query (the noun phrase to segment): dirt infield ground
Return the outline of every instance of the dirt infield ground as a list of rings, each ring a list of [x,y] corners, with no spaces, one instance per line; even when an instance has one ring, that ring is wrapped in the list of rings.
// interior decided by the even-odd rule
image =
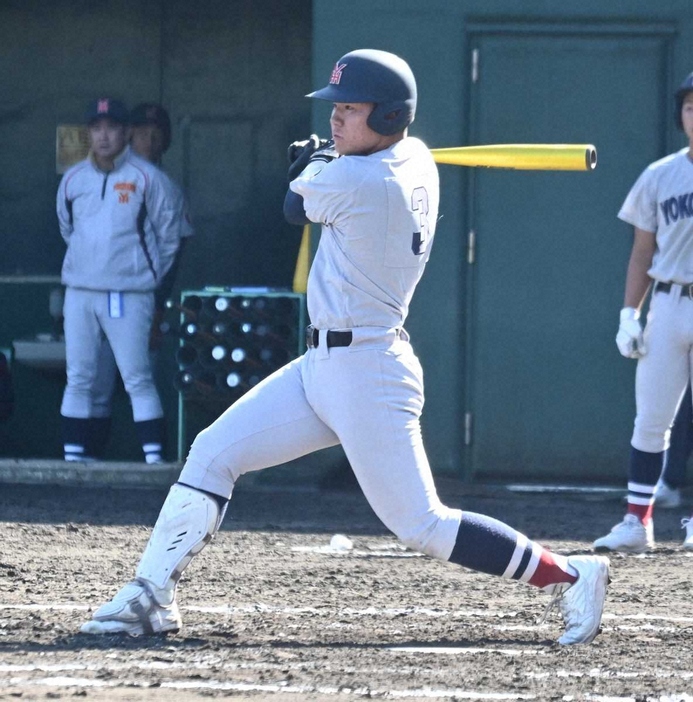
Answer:
[[[359,492],[246,488],[240,484],[221,532],[185,573],[179,596],[185,626],[178,635],[150,640],[78,635],[79,625],[130,576],[164,497],[163,490],[135,491],[0,485],[0,700],[88,699],[93,700],[198,700],[202,699],[287,700],[429,699],[450,700],[693,700],[693,554],[681,550],[680,512],[660,511],[656,518],[657,550],[645,556],[616,556],[602,633],[592,645],[564,648],[553,643],[562,631],[558,614],[537,625],[549,597],[533,588],[473,573],[403,550],[380,525]],[[584,552],[592,539],[608,530],[622,514],[621,498],[567,494],[519,494],[503,490],[469,491],[452,482],[440,485],[447,504],[498,516],[561,553]],[[348,534],[355,547],[349,552],[333,552],[327,547],[334,533]]]

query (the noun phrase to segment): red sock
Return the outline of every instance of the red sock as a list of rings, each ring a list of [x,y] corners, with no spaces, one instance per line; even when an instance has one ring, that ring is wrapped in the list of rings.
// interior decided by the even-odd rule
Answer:
[[[561,583],[566,583],[573,584],[577,579],[577,575],[569,564],[567,558],[553,553],[543,548],[538,565],[534,573],[528,581],[531,584],[541,588]]]
[[[654,503],[653,502],[646,505],[635,504],[628,502],[627,514],[634,514],[645,526],[652,520]]]

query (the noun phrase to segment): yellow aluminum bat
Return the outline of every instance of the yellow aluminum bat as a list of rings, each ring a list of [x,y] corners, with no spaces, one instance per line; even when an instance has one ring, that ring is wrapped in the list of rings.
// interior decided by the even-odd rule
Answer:
[[[431,153],[437,163],[476,167],[484,167],[529,170],[549,170],[590,171],[595,169],[597,164],[597,154],[596,147],[590,144],[498,144],[473,146],[431,149]]]

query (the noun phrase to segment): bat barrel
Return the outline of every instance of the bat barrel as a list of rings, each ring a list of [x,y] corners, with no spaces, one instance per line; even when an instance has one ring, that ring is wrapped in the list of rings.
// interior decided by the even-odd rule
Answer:
[[[463,166],[532,170],[553,170],[590,171],[596,169],[597,159],[597,150],[592,144],[499,144],[435,149],[430,150],[436,162]]]

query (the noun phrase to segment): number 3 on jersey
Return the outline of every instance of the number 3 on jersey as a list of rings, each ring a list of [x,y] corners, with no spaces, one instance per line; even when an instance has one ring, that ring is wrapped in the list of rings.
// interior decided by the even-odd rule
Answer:
[[[419,225],[419,231],[413,233],[412,246],[412,252],[417,256],[423,255],[426,251],[429,241],[429,234],[428,213],[429,209],[428,198],[428,193],[424,187],[416,187],[412,193],[412,211],[418,215]]]

